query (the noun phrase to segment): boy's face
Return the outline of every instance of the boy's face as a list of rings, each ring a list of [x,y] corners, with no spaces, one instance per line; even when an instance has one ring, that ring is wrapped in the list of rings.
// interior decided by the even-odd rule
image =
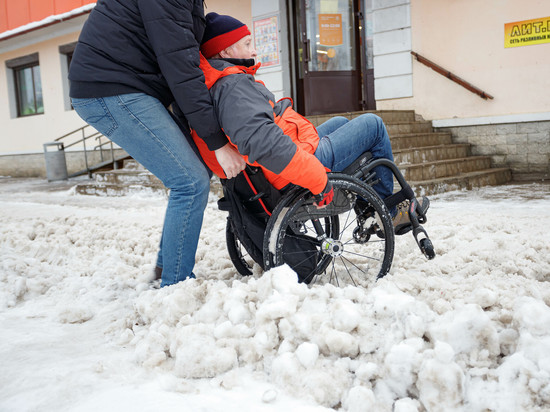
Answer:
[[[252,42],[252,35],[247,35],[226,49],[220,52],[220,56],[224,58],[247,59],[253,58],[257,56],[257,52],[254,48]]]

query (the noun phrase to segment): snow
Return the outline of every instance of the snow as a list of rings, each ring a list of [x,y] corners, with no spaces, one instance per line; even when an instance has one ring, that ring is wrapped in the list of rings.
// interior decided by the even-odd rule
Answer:
[[[399,411],[545,411],[550,409],[550,214],[550,185],[545,183],[499,186],[433,196],[426,227],[439,255],[429,262],[421,254],[410,234],[396,238],[395,258],[389,275],[367,288],[301,285],[287,266],[247,278],[239,277],[231,263],[224,244],[225,213],[218,210],[213,195],[207,208],[195,266],[196,279],[158,290],[149,285],[167,199],[161,196],[135,194],[120,198],[76,195],[68,183],[0,178],[0,411],[56,410],[87,411],[181,411]]]

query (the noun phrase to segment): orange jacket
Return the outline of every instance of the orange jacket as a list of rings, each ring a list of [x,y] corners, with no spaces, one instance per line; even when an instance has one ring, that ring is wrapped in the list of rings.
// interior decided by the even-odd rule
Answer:
[[[319,138],[315,127],[306,119],[292,109],[292,100],[287,98],[274,102],[274,97],[261,82],[257,82],[253,76],[261,64],[252,66],[234,65],[223,60],[217,59],[208,61],[201,56],[201,67],[205,75],[205,81],[211,92],[213,102],[220,124],[230,143],[241,153],[248,164],[262,168],[268,180],[278,189],[292,183],[304,187],[317,194],[323,190],[327,182],[326,169],[313,154],[318,146]],[[193,130],[192,135],[206,164],[220,178],[226,177],[213,152],[209,150],[203,140]]]

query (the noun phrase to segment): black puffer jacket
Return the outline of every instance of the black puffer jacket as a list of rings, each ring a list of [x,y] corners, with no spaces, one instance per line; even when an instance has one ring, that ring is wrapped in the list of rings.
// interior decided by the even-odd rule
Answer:
[[[199,46],[205,27],[203,0],[99,0],[83,28],[71,62],[69,77],[71,84],[70,96],[80,98],[103,97],[126,93],[142,92],[157,98],[166,106],[176,101],[193,128],[198,131],[211,150],[218,149],[228,142],[220,128],[212,104],[210,94],[204,82],[204,76],[199,67]]]

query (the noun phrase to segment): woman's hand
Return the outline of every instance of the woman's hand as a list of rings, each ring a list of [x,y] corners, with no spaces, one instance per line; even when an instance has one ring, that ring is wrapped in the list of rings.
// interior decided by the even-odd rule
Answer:
[[[223,169],[228,179],[235,177],[245,168],[246,164],[241,154],[228,142],[226,145],[216,150],[215,149],[215,153],[217,160]]]

